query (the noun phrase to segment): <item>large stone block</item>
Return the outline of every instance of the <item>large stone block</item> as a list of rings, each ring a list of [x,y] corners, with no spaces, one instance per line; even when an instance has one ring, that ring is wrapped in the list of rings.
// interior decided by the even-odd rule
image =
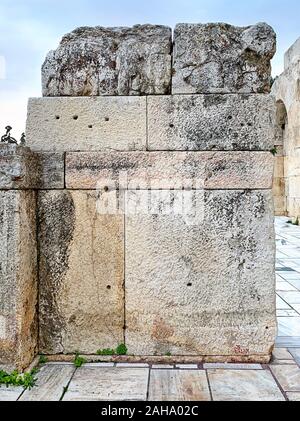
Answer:
[[[37,317],[36,313],[37,299],[37,258],[35,208],[36,200],[35,193],[31,191],[4,191],[0,192],[0,363],[7,365],[11,368],[24,369],[30,364],[37,350]]]
[[[270,91],[270,84],[271,70],[270,61],[276,52],[276,35],[272,28],[263,22],[255,25],[246,27],[237,27],[222,23],[194,24],[176,24],[174,35],[172,94],[189,93],[227,93],[231,92],[250,93],[265,93]]]
[[[273,97],[268,95],[232,95],[191,95],[157,96],[148,98],[148,147],[150,151],[157,150],[271,150],[274,146],[275,106]]]
[[[146,98],[138,97],[115,97],[61,98],[29,98],[26,129],[27,139],[27,144],[31,149],[41,151],[51,151],[118,150],[141,150],[146,149]]]
[[[159,25],[137,25],[130,28],[81,27],[64,36],[58,48],[54,51],[49,52],[42,67],[42,83],[44,96],[78,96],[101,95],[129,95],[162,94],[169,93],[171,78],[171,59],[172,33],[171,28]]]
[[[274,158],[270,152],[246,152],[134,152],[130,153],[122,152],[116,152],[108,154],[103,152],[73,152],[66,154],[66,187],[72,189],[91,189],[108,187],[110,189],[130,189],[134,188],[149,189],[190,188],[229,189],[252,189],[256,188],[267,189],[272,187],[273,164]]]
[[[100,348],[114,348],[123,341],[124,311],[124,292],[123,288],[124,272],[124,237],[123,216],[111,215],[102,215],[97,212],[97,192],[85,191],[39,191],[39,230],[40,276],[39,301],[40,353],[71,353],[77,351],[93,354]]]
[[[12,144],[0,144],[0,189],[23,189],[36,187],[38,183],[38,177],[39,175],[37,157],[28,147]]]
[[[64,187],[64,157],[62,153],[33,153],[30,148],[13,144],[0,144],[0,189],[15,189],[62,188]]]
[[[164,196],[157,196],[156,214],[126,212],[126,281],[126,343],[130,353],[147,355],[172,353],[178,355],[232,356],[236,361],[246,356],[268,358],[273,346],[276,332],[274,263],[275,255],[272,193],[268,191],[224,190],[220,191],[188,192],[194,196],[190,203],[195,203],[195,212],[189,212],[192,218],[186,218],[185,213],[163,214]],[[136,192],[131,191],[126,194],[135,197],[136,202],[143,202],[143,195],[150,193],[142,191]]]

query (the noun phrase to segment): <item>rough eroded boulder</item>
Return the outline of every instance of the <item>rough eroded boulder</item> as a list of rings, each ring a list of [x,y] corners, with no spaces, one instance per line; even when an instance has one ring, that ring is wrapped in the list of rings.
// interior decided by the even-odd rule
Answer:
[[[105,95],[128,95],[161,94],[169,93],[171,81],[171,29],[165,26],[155,25],[137,25],[130,28],[123,27],[117,28],[89,27],[81,27],[64,36],[58,48],[49,52],[42,67],[42,84],[44,96],[82,96]]]
[[[262,23],[246,27],[237,27],[222,23],[209,23],[207,24],[177,24],[175,28],[174,39],[172,91],[174,94],[181,93],[227,93],[234,92],[249,93],[253,92],[260,93],[269,92],[271,71],[270,61],[276,50],[276,34],[269,25]]]

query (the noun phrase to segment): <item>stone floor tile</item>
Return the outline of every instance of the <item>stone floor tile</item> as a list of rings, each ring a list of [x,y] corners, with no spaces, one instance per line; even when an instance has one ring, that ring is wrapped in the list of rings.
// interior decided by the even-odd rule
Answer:
[[[289,351],[298,365],[300,366],[300,348],[291,348]]]
[[[149,386],[149,401],[207,401],[211,400],[207,379],[206,372],[203,370],[151,370]]]
[[[291,310],[285,309],[287,310],[279,309],[276,312],[276,316],[279,317],[298,317],[299,315],[299,314],[296,310],[292,309]]]
[[[212,369],[207,371],[213,400],[220,401],[281,401],[285,399],[270,372],[266,370],[228,370]]]
[[[282,271],[281,270],[280,275],[284,280],[288,280],[287,281],[300,279],[300,275],[297,271],[293,270],[294,271]]]
[[[300,304],[293,304],[292,306],[295,311],[298,311],[296,312],[300,314]]]
[[[290,279],[288,282],[292,285],[298,290],[300,290],[300,277],[299,275],[299,279]]]
[[[272,365],[270,367],[273,373],[284,391],[296,391],[300,392],[300,368],[296,365]]]
[[[287,396],[289,401],[300,401],[300,392],[287,392]]]
[[[248,369],[257,370],[261,370],[262,368],[263,367],[259,364],[243,363],[242,364],[238,363],[204,363],[203,366],[204,369],[245,369],[250,370]]]
[[[7,387],[4,385],[0,385],[0,402],[5,401],[17,401],[17,400],[23,392],[24,389],[21,387],[15,387],[11,386]]]
[[[269,364],[272,365],[294,365],[297,363],[292,359],[283,360],[281,359],[273,359],[271,363]]]
[[[285,281],[277,281],[276,284],[276,291],[297,291],[297,289],[292,285],[289,282]]]
[[[300,346],[300,337],[294,337],[288,336],[284,337],[282,336],[278,336],[276,339],[275,343],[276,347],[296,348],[299,348]]]
[[[300,336],[300,316],[298,317],[279,317],[277,318],[278,328],[278,336]]]
[[[300,292],[298,291],[294,292],[286,291],[280,291],[276,293],[285,301],[290,305],[295,304],[300,304]]]
[[[198,367],[198,365],[196,364],[176,364],[176,368],[181,369],[197,369]]]
[[[170,369],[174,368],[174,365],[172,364],[153,364],[152,367],[152,369]]]
[[[273,353],[272,351],[272,356],[277,359],[287,360],[289,359],[293,359],[293,358],[291,354],[288,350],[287,348],[274,348]]]
[[[276,296],[276,308],[279,309],[291,309],[291,306],[285,302],[282,298],[277,295]]]
[[[75,373],[70,383],[67,391],[63,399],[65,401],[109,401],[146,400],[149,370],[148,368],[128,368],[109,367],[105,368],[99,367],[94,368],[82,366]]]
[[[22,395],[19,400],[22,401],[59,401],[63,394],[65,388],[68,384],[75,370],[75,366],[59,364],[60,365],[44,364],[40,369],[36,376],[37,380],[36,386],[31,389],[27,389]]]

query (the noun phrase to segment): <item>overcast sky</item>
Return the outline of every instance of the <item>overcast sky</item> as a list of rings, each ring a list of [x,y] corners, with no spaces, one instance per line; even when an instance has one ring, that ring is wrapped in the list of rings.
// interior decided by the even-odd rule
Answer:
[[[300,0],[153,0],[147,1],[135,0],[0,0],[0,135],[4,126],[8,123],[14,127],[14,133],[18,138],[25,125],[27,97],[32,96],[41,96],[40,67],[48,50],[56,48],[61,36],[79,26],[131,26],[138,23],[166,24],[172,27],[179,22],[203,23],[208,22],[225,22],[242,26],[264,21],[272,25],[277,34],[277,53],[273,62],[273,75],[279,75],[283,70],[283,54],[300,35],[299,19],[300,15]]]

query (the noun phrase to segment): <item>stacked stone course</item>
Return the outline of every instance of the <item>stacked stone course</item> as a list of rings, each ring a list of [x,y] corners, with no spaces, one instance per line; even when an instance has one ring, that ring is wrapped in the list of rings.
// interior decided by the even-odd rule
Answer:
[[[79,28],[63,37],[58,49],[48,54],[42,68],[43,98],[29,99],[26,131],[28,150],[17,146],[12,161],[24,160],[20,166],[21,180],[16,179],[11,158],[1,152],[0,157],[4,175],[0,176],[1,189],[30,189],[15,193],[36,195],[36,219],[27,226],[37,227],[32,247],[35,263],[38,255],[38,270],[28,262],[34,273],[30,281],[39,294],[37,314],[32,318],[33,332],[39,324],[39,343],[33,338],[31,351],[24,360],[29,361],[37,351],[46,354],[73,353],[77,350],[88,355],[101,348],[113,348],[124,341],[130,354],[145,356],[158,355],[193,356],[197,359],[233,361],[268,361],[274,343],[276,327],[275,314],[274,243],[272,186],[275,109],[270,94],[270,61],[275,51],[275,34],[268,25],[261,23],[250,27],[240,28],[224,24],[180,24],[176,26],[173,46],[170,27],[137,24],[134,28]],[[124,208],[130,203],[142,203],[150,186],[155,213],[100,214],[97,210],[98,202],[104,203],[113,195],[119,196]],[[197,214],[191,225],[183,214],[162,212],[168,203],[163,193],[172,187],[173,207],[183,188],[190,189],[189,180],[194,182],[190,196]],[[4,304],[8,289],[2,289],[0,304],[0,361],[26,365],[17,361],[13,352],[3,353],[11,330]],[[16,284],[3,269],[1,275],[13,290]],[[7,222],[1,220],[2,238],[8,237]],[[1,262],[10,261],[1,246]],[[124,187],[119,181],[125,172],[128,184]],[[28,312],[19,314],[27,323]],[[23,254],[24,250],[15,249],[13,255]],[[18,338],[25,351],[29,348]],[[32,309],[37,300],[32,298]]]

